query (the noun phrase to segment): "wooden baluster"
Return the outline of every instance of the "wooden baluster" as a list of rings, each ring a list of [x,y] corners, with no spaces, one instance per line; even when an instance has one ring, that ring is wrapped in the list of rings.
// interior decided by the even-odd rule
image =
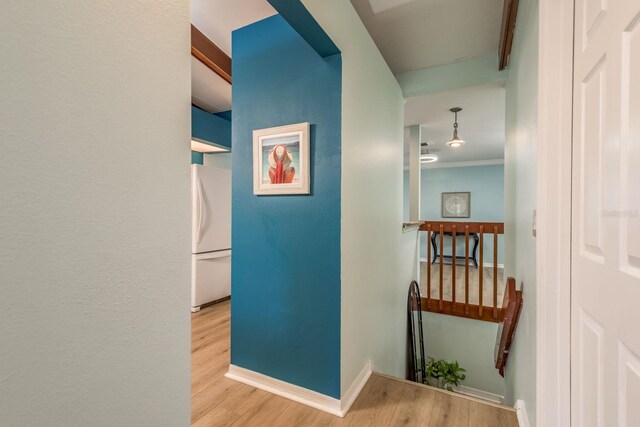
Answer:
[[[481,318],[483,314],[483,255],[484,249],[483,242],[484,226],[481,225],[479,228],[479,235],[480,233],[479,240],[480,253],[479,266],[479,314]]]
[[[465,225],[465,314],[468,315],[469,313],[469,225]]]
[[[455,314],[456,308],[456,225],[453,225],[452,228],[452,310]]]
[[[431,256],[432,258],[431,251],[431,224],[427,224],[427,274],[426,272],[427,277],[426,281],[427,291],[427,307],[430,308],[431,306]]]
[[[498,318],[497,298],[498,280],[498,230],[497,226],[494,226],[493,233],[493,288],[493,315],[494,319]]]
[[[443,312],[443,252],[444,230],[444,225],[440,223],[440,229],[439,227],[440,235],[440,252],[439,263],[440,267],[439,276],[439,310]]]

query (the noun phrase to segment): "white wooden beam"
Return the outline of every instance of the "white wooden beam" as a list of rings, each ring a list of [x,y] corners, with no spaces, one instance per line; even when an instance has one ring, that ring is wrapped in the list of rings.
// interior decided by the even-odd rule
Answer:
[[[410,199],[409,208],[409,221],[416,221],[420,219],[420,178],[421,170],[420,166],[421,138],[421,130],[420,125],[414,125],[409,127],[409,195]]]

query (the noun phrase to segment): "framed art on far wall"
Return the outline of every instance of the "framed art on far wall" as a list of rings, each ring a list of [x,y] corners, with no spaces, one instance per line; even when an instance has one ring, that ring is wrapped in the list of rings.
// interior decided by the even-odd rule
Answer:
[[[261,195],[306,194],[310,194],[309,145],[309,122],[257,130],[253,130],[253,164],[254,194]]]
[[[441,211],[441,216],[444,218],[470,218],[470,192],[442,192]]]

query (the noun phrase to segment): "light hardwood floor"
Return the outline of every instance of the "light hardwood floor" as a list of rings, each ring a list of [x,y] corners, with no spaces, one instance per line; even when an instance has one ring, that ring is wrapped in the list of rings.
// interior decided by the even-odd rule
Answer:
[[[372,375],[348,413],[343,419],[224,377],[229,365],[230,329],[230,302],[226,301],[206,308],[192,315],[192,425],[199,426],[409,426],[518,427],[514,410],[444,392],[428,387],[376,374]]]

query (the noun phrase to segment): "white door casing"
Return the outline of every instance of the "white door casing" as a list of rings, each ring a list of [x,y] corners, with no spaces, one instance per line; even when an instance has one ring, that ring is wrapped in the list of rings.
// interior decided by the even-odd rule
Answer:
[[[571,332],[570,328],[571,230],[571,194],[573,71],[574,0],[539,0],[538,97],[537,180],[536,208],[537,212],[536,259],[536,372],[535,422],[540,426],[570,426],[570,342]]]
[[[575,10],[572,212],[571,347],[571,398],[572,426],[640,426],[640,272],[640,0],[576,0]]]

